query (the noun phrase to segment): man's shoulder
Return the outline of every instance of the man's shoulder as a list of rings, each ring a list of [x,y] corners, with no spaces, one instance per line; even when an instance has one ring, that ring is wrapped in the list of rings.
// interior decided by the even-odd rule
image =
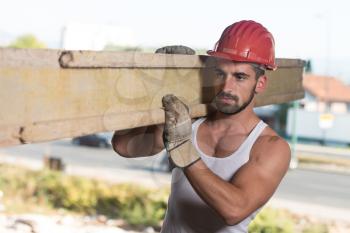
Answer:
[[[258,138],[254,144],[252,148],[251,155],[256,156],[260,158],[269,158],[277,156],[289,160],[290,158],[290,148],[288,142],[280,136],[272,129],[270,127],[266,127],[266,128]]]

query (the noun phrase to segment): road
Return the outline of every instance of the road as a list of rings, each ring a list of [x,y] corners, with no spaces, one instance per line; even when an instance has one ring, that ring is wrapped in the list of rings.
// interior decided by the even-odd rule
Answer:
[[[65,171],[70,174],[80,175],[107,180],[114,182],[129,182],[142,183],[143,185],[155,187],[170,184],[170,174],[161,169],[160,162],[163,157],[159,154],[155,156],[132,159],[124,158],[118,155],[110,148],[97,148],[73,145],[70,141],[66,140],[44,143],[23,145],[0,149],[0,161],[15,164],[27,166],[39,169],[43,167],[43,162],[44,156],[48,154],[53,157],[61,158],[66,167]]]
[[[161,186],[170,184],[170,174],[160,170],[159,166],[162,154],[153,157],[134,159],[127,159],[116,155],[112,149],[92,148],[72,145],[69,140],[46,143],[17,146],[10,148],[2,148],[0,151],[0,160],[13,163],[30,162],[37,166],[42,166],[43,157],[45,153],[49,153],[53,156],[61,158],[66,165],[68,173],[85,175],[118,182],[123,181],[142,183],[146,185]],[[350,211],[350,175],[309,170],[296,169],[289,171],[276,192],[274,197],[291,201],[304,203],[321,205],[327,207],[342,208]]]
[[[350,175],[334,173],[329,173],[311,170],[296,169],[296,170],[289,171],[276,192],[275,196],[280,198],[302,202],[311,203],[333,207],[350,209]]]

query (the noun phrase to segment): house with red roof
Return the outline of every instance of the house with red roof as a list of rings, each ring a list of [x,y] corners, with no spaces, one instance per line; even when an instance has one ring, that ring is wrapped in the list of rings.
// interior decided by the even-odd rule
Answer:
[[[301,102],[301,107],[308,111],[318,112],[341,113],[345,113],[350,112],[350,87],[337,78],[329,76],[323,76],[311,74],[305,74],[303,80],[303,84],[305,91],[305,98]]]
[[[305,91],[305,98],[300,101],[300,107],[297,109],[290,108],[288,111],[287,120],[287,135],[291,137],[294,131],[299,139],[317,141],[324,144],[329,142],[341,143],[346,145],[350,145],[350,87],[340,80],[334,77],[309,74],[305,74],[303,80],[303,84]]]

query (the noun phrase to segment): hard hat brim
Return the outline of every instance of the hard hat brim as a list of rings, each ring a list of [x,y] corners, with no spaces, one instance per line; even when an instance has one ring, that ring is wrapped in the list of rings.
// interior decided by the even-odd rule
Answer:
[[[276,70],[277,68],[277,66],[275,65],[269,65],[263,64],[257,61],[252,61],[251,59],[247,58],[246,58],[232,54],[229,53],[219,52],[213,50],[209,50],[208,49],[207,54],[214,57],[221,58],[229,60],[238,62],[242,62],[255,63],[264,65],[268,70]]]

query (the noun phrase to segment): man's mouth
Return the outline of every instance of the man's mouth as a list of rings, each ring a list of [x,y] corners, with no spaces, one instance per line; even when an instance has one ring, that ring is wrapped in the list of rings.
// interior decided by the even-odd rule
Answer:
[[[229,102],[236,101],[234,99],[229,97],[228,97],[223,96],[219,97],[220,101],[225,102]]]

